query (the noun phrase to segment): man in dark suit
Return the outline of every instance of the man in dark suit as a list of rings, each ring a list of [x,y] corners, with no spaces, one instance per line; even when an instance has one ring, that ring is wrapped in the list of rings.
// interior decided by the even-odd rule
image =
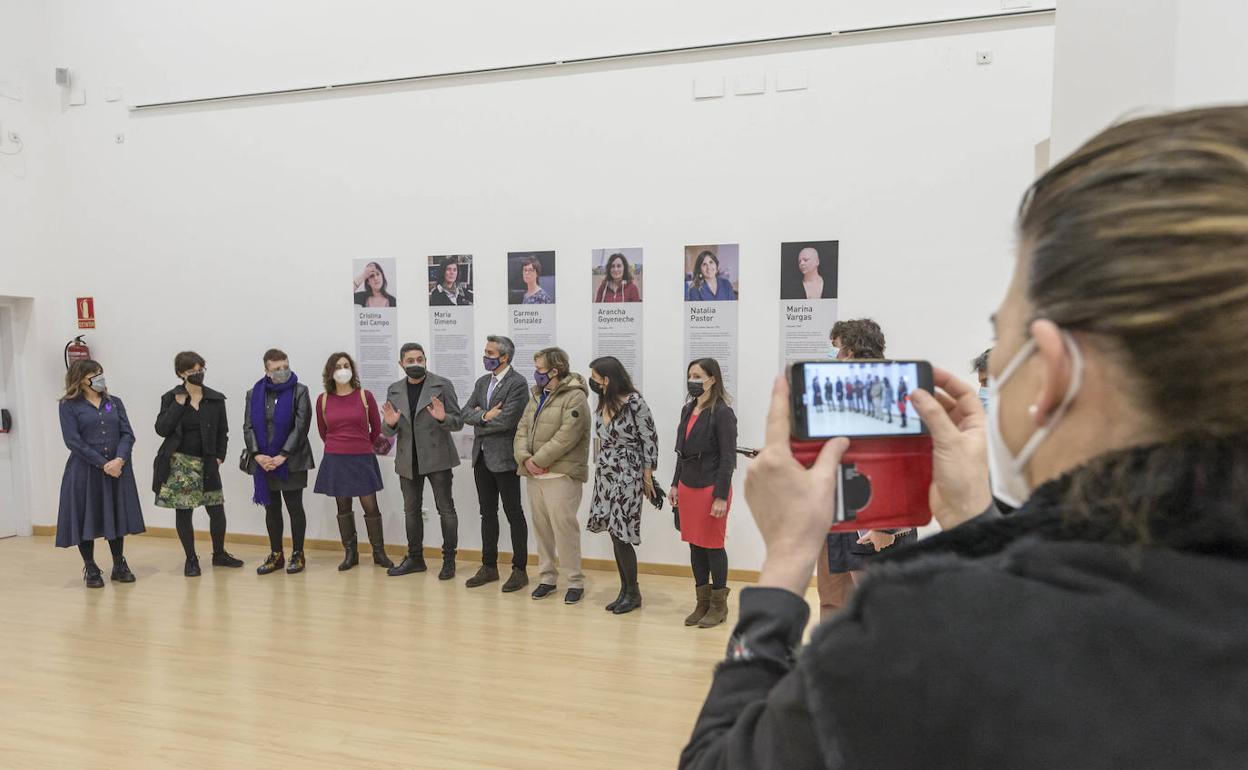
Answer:
[[[463,420],[453,385],[449,380],[427,371],[424,348],[416,343],[405,343],[400,350],[400,362],[407,376],[389,386],[383,410],[382,432],[389,437],[397,434],[395,467],[403,494],[408,553],[400,564],[386,571],[393,577],[426,570],[423,552],[424,529],[422,515],[423,494],[426,477],[431,482],[435,503],[441,521],[443,564],[438,576],[442,581],[454,578],[458,522],[452,492],[453,467],[459,465],[459,456],[449,433],[462,429]]]
[[[527,526],[521,501],[520,484],[513,448],[517,425],[529,399],[529,382],[511,366],[515,350],[512,340],[503,336],[488,336],[482,361],[488,373],[478,379],[471,397],[464,406],[463,421],[474,428],[472,456],[482,522],[482,567],[465,584],[471,588],[500,580],[497,565],[499,530],[498,509],[500,496],[509,525],[512,543],[512,573],[502,587],[502,592],[514,592],[527,585]]]

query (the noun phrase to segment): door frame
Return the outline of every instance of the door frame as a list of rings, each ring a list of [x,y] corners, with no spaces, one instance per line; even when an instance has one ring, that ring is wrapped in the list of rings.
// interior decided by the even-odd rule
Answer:
[[[12,478],[15,535],[28,535],[32,534],[31,515],[31,453],[33,449],[30,439],[32,408],[27,380],[20,373],[30,371],[29,355],[22,341],[31,340],[30,325],[33,317],[34,303],[32,298],[24,297],[0,296],[0,376],[3,380],[7,403],[2,405],[14,414],[14,426],[11,433],[0,435],[0,439],[10,443],[10,465]]]

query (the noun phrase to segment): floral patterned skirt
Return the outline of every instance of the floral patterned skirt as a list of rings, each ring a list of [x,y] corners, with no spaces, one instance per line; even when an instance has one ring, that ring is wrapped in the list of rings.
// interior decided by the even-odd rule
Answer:
[[[179,453],[172,455],[169,475],[156,497],[156,505],[163,508],[188,509],[211,505],[220,505],[224,503],[223,490],[204,491],[204,471],[202,458]]]

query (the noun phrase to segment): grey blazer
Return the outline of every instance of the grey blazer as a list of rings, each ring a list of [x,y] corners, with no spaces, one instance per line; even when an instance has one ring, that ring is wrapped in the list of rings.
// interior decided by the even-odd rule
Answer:
[[[464,406],[463,422],[474,427],[474,438],[472,452],[473,465],[483,455],[487,470],[495,473],[514,472],[518,469],[514,456],[513,444],[517,426],[530,397],[528,380],[511,366],[496,388],[488,404],[485,399],[493,375],[487,374],[476,380],[472,396]],[[502,410],[497,417],[489,421],[481,419],[486,411],[502,403]]]
[[[382,434],[389,436],[397,435],[395,468],[399,476],[410,479],[415,478],[413,451],[413,430],[418,447],[421,475],[451,469],[459,464],[458,454],[449,434],[462,429],[464,422],[453,385],[449,380],[429,372],[426,376],[419,403],[413,406],[408,403],[407,379],[403,378],[388,387],[387,399],[401,415],[397,424],[391,428],[382,418]],[[431,416],[427,409],[435,395],[441,398],[446,412],[445,420],[440,423]]]

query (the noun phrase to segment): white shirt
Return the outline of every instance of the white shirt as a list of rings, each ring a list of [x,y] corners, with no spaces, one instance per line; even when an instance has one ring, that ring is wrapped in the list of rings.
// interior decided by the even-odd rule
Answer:
[[[492,380],[487,388],[486,407],[487,412],[494,391],[501,381],[510,367],[510,364],[501,366],[492,373]]]

